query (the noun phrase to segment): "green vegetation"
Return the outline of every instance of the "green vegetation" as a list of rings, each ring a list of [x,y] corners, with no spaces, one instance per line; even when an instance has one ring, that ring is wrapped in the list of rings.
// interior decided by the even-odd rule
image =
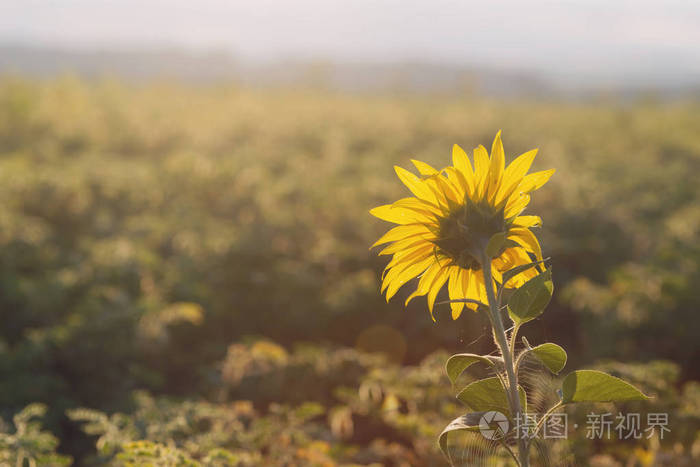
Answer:
[[[534,197],[532,210],[543,216],[544,228],[537,232],[552,262],[556,287],[546,318],[532,320],[521,332],[533,343],[547,342],[550,335],[570,353],[563,374],[574,368],[595,368],[623,378],[654,397],[650,402],[572,406],[570,416],[582,425],[568,441],[551,447],[555,459],[565,455],[582,465],[697,465],[700,460],[700,316],[700,267],[700,192],[695,180],[700,169],[699,103],[490,101],[471,96],[345,95],[309,90],[249,90],[230,85],[194,87],[166,83],[127,85],[109,81],[86,83],[70,77],[42,83],[7,77],[0,82],[0,377],[0,461],[16,465],[63,465],[68,454],[80,464],[153,465],[319,465],[348,464],[441,465],[445,462],[435,441],[446,422],[462,414],[443,366],[449,353],[494,351],[485,316],[466,312],[452,323],[448,304],[436,307],[436,324],[430,320],[424,301],[415,300],[404,311],[402,292],[387,305],[378,292],[383,260],[366,249],[387,227],[367,214],[370,208],[397,199],[404,193],[392,170],[393,163],[407,166],[410,156],[443,166],[454,142],[468,148],[491,140],[496,129],[503,128],[509,158],[539,145],[535,169],[557,167],[556,176]],[[614,410],[670,414],[665,439],[587,440],[586,413]],[[528,397],[550,398],[549,376],[530,358]],[[554,348],[537,355],[547,367],[560,364]],[[472,453],[489,449],[465,437]]]

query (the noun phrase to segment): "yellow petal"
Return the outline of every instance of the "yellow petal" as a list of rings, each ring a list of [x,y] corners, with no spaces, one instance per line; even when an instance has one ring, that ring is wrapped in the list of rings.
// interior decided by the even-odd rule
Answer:
[[[416,290],[409,295],[406,300],[404,306],[408,306],[409,303],[412,299],[425,294],[420,294],[418,290]]]
[[[538,148],[536,148],[522,154],[516,158],[509,164],[504,173],[504,182],[509,183],[518,181],[527,174],[538,152]]]
[[[519,216],[515,218],[512,225],[516,227],[525,227],[523,228],[539,227],[542,225],[542,221],[539,216],[531,215],[526,215],[522,216]]]
[[[498,204],[509,197],[516,190],[529,169],[538,151],[536,148],[519,156],[505,169],[502,185],[496,198],[495,203]]]
[[[469,187],[467,182],[464,176],[460,171],[453,167],[448,167],[443,170],[446,175],[448,179],[452,184],[459,198],[460,202],[464,201],[465,196],[471,195],[471,191],[473,187]]]
[[[477,285],[477,277],[475,271],[469,271],[469,273],[465,275],[465,283],[466,297],[472,299],[476,300],[480,300],[479,291]],[[467,303],[465,306],[473,311],[477,311],[478,305],[473,303]]]
[[[378,254],[380,256],[394,254],[404,250],[414,249],[418,247],[423,244],[427,244],[427,241],[419,237],[409,237],[409,238],[398,241],[395,242],[381,250]]]
[[[450,269],[449,267],[443,267],[436,275],[430,287],[427,299],[431,318],[435,321],[433,314],[433,309],[435,300],[439,292],[447,280],[448,280]]]
[[[480,199],[485,195],[489,183],[488,177],[490,162],[486,149],[481,145],[474,150],[475,168],[475,189],[474,194],[475,198]]]
[[[438,173],[438,171],[434,168],[428,164],[424,162],[412,159],[410,160],[414,165],[421,175],[428,176]]]
[[[502,273],[499,269],[494,263],[498,263],[498,258],[494,258],[496,259],[492,259],[492,264],[491,271],[493,279],[494,280],[498,282],[502,282]]]
[[[474,289],[473,292],[470,292],[470,297],[480,301],[485,304],[487,304],[488,300],[485,287],[483,270],[481,269],[477,271],[472,271],[473,285]]]
[[[443,266],[443,262],[437,261],[431,265],[421,277],[418,285],[416,290],[406,299],[405,304],[406,306],[415,297],[424,295],[429,292],[431,285],[435,277]]]
[[[420,257],[427,256],[434,253],[435,246],[429,242],[424,242],[415,247],[408,249],[404,249],[395,253],[392,259],[386,267],[385,269],[393,268],[416,260]]]
[[[380,219],[397,224],[403,225],[421,223],[427,223],[434,220],[432,216],[425,215],[415,211],[390,205],[383,205],[370,210],[370,214]]]
[[[511,196],[505,208],[504,214],[506,219],[519,215],[525,208],[528,204],[530,200],[530,196],[527,194],[523,194],[516,197],[515,195]]]
[[[532,261],[524,249],[515,247],[517,248],[507,248],[503,255],[505,265],[504,270],[508,270],[520,265],[528,264]],[[532,267],[511,278],[507,283],[503,284],[504,287],[516,288],[522,285],[528,280],[538,274],[537,268]]]
[[[492,144],[491,156],[489,170],[489,190],[488,195],[489,199],[494,199],[498,188],[499,188],[505,167],[505,159],[504,150],[501,138],[501,131],[499,130]]]
[[[453,147],[452,157],[454,166],[464,178],[470,195],[474,187],[474,178],[475,180],[474,172],[472,165],[465,151],[459,146],[456,143]]]
[[[485,281],[484,283],[483,278],[482,276],[482,281],[478,283],[479,287],[480,297],[480,301],[483,303],[487,304],[488,302],[488,298],[485,286]],[[494,289],[496,285],[494,283]]]
[[[450,204],[455,205],[461,203],[460,197],[457,190],[447,178],[441,175],[437,175],[428,180],[425,182],[434,187],[434,191],[438,192],[444,200],[447,206],[445,207],[451,207]]]
[[[440,185],[438,179],[439,175],[435,175],[425,179],[424,182],[425,186],[432,192],[437,202],[440,209],[443,213],[449,212],[449,203],[446,194]]]
[[[529,193],[539,188],[545,184],[555,172],[555,169],[544,170],[546,171],[535,172],[525,176],[522,181],[518,187],[518,190],[523,193]]]
[[[403,198],[396,201],[390,206],[397,207],[401,208],[410,209],[428,216],[433,215],[439,216],[443,214],[441,210],[433,204],[423,200],[413,197],[406,197],[408,198]]]
[[[435,260],[434,254],[431,252],[425,252],[422,251],[413,253],[410,258],[406,258],[399,263],[392,266],[385,275],[382,282],[381,291],[383,292],[403,273],[408,269],[414,266],[430,259]],[[424,272],[422,270],[414,275],[414,276]]]
[[[412,264],[406,268],[391,281],[391,283],[387,289],[386,296],[387,301],[404,285],[409,281],[422,273],[436,260],[432,256]]]
[[[458,299],[465,299],[465,294],[463,288],[462,269],[456,266],[451,268],[450,278],[448,282],[449,296],[451,300]],[[450,303],[453,319],[456,320],[460,315],[464,307],[464,302],[457,302],[455,303]]]
[[[509,230],[508,238],[513,240],[527,250],[535,254],[537,260],[542,260],[542,252],[538,241],[534,234],[528,228],[513,228]]]
[[[417,224],[419,225],[403,225],[395,227],[390,230],[377,240],[370,248],[373,248],[379,245],[403,239],[414,236],[420,236],[431,237],[432,235],[431,231],[426,226]]]
[[[433,203],[438,202],[430,189],[414,174],[398,166],[393,166],[399,178],[410,191],[417,197]]]

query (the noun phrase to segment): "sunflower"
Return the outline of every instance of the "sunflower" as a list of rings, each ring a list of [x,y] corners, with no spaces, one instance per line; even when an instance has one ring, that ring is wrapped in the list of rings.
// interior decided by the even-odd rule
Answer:
[[[506,167],[503,147],[499,130],[494,140],[490,157],[486,149],[481,145],[473,151],[474,165],[463,149],[454,144],[452,156],[453,164],[439,171],[424,162],[413,160],[419,176],[395,165],[395,170],[399,178],[414,196],[401,199],[392,204],[376,207],[369,212],[378,218],[398,225],[387,232],[373,246],[388,244],[379,255],[393,255],[384,271],[381,291],[386,293],[387,302],[404,284],[419,276],[416,290],[405,301],[406,306],[414,297],[427,295],[428,307],[434,321],[433,308],[438,293],[447,282],[450,299],[470,299],[487,303],[485,283],[482,267],[482,261],[491,260],[492,280],[502,286],[517,287],[538,274],[536,268],[529,268],[502,284],[502,274],[514,267],[542,259],[541,249],[537,239],[530,229],[542,225],[539,216],[521,215],[530,200],[530,193],[544,185],[554,173],[554,169],[527,174],[537,153],[537,149],[522,154]],[[457,319],[465,307],[476,310],[477,303],[451,302],[452,318]],[[490,246],[490,255],[485,254],[491,238],[497,239],[495,252]]]

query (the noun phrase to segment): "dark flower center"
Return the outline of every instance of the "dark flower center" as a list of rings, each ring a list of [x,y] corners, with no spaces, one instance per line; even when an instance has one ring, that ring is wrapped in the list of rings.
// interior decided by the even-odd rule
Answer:
[[[468,199],[466,203],[451,212],[449,216],[440,220],[438,240],[433,241],[441,252],[452,258],[455,264],[465,269],[472,269],[477,270],[481,268],[478,258],[487,245],[489,240],[494,234],[507,231],[507,223],[504,217],[504,209],[496,210],[486,202],[475,203]]]

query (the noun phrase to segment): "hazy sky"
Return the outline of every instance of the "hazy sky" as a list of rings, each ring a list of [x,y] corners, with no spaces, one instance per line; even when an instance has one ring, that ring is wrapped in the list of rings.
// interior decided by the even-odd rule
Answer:
[[[265,60],[284,58],[328,58],[340,61],[392,61],[413,60],[486,65],[510,68],[531,68],[569,74],[613,74],[632,69],[664,74],[699,76],[700,72],[700,1],[594,0],[528,2],[513,0],[491,1],[335,0],[194,0],[190,1],[140,0],[109,1],[105,0],[21,1],[0,0],[0,41],[6,41],[87,48],[122,46],[137,47],[157,45],[173,45],[196,49],[224,48],[244,57]]]

